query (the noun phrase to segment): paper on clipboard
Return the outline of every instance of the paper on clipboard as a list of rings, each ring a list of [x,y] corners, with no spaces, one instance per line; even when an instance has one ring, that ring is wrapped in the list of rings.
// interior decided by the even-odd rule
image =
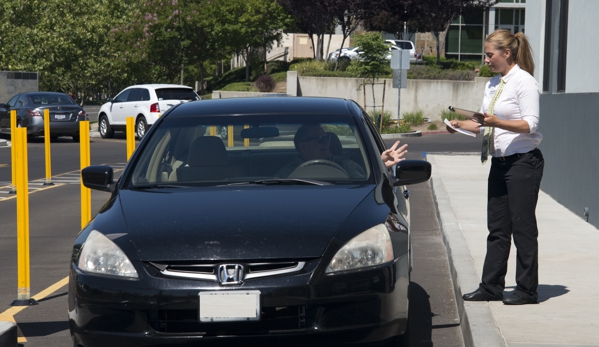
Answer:
[[[444,122],[447,126],[454,130],[458,132],[469,136],[476,137],[476,134],[467,130],[462,129],[453,127],[448,119],[445,119]]]
[[[454,108],[453,106],[449,106],[449,110],[453,112],[455,112],[468,119],[471,119],[476,117],[477,116],[484,117],[484,115],[479,112],[472,111],[459,108]]]

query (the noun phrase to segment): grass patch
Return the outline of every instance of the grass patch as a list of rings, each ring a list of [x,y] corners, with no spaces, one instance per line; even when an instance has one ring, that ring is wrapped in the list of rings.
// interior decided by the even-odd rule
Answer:
[[[402,118],[404,122],[409,124],[413,126],[419,126],[423,124],[424,124],[425,120],[424,118],[424,114],[422,110],[417,110],[419,111],[411,112],[407,112],[402,114]]]
[[[220,90],[225,91],[233,91],[252,92],[257,92],[258,90],[254,87],[252,82],[235,82],[230,84],[229,84],[220,89]]]

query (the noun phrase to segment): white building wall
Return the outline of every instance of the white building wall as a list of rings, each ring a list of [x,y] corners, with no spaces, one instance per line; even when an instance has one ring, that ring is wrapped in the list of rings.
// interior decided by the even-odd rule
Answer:
[[[597,33],[597,17],[599,14],[599,0],[570,0],[568,26],[568,51],[566,73],[567,73],[566,84],[566,93],[578,93],[599,92],[599,69],[597,66],[597,59],[599,56],[599,36]]]
[[[529,0],[526,4],[525,20],[526,24],[526,31],[525,33],[531,45],[535,62],[535,67],[534,76],[541,86],[543,84],[542,78],[543,66],[544,42],[545,14],[545,0]]]

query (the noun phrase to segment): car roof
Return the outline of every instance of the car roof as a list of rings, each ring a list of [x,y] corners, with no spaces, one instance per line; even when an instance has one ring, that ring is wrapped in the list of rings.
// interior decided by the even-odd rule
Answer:
[[[182,88],[193,89],[192,87],[184,85],[172,84],[141,84],[137,85],[132,85],[124,89],[139,87],[143,87],[156,89],[167,88]]]
[[[169,112],[168,117],[206,116],[225,115],[270,114],[338,114],[353,115],[350,110],[351,104],[350,100],[339,98],[311,97],[295,97],[283,96],[281,97],[262,97],[240,98],[214,99],[190,102],[178,105]]]

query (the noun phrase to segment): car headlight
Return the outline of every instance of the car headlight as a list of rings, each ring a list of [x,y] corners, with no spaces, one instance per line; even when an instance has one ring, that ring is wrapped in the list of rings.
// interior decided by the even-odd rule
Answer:
[[[77,265],[82,270],[88,272],[105,275],[132,278],[139,278],[137,272],[131,262],[120,248],[113,242],[100,232],[94,230],[89,235],[82,248]]]
[[[391,239],[388,230],[384,224],[379,224],[365,231],[352,239],[337,252],[329,264],[325,272],[328,273],[340,271],[349,270],[381,264],[390,261],[394,259]]]

